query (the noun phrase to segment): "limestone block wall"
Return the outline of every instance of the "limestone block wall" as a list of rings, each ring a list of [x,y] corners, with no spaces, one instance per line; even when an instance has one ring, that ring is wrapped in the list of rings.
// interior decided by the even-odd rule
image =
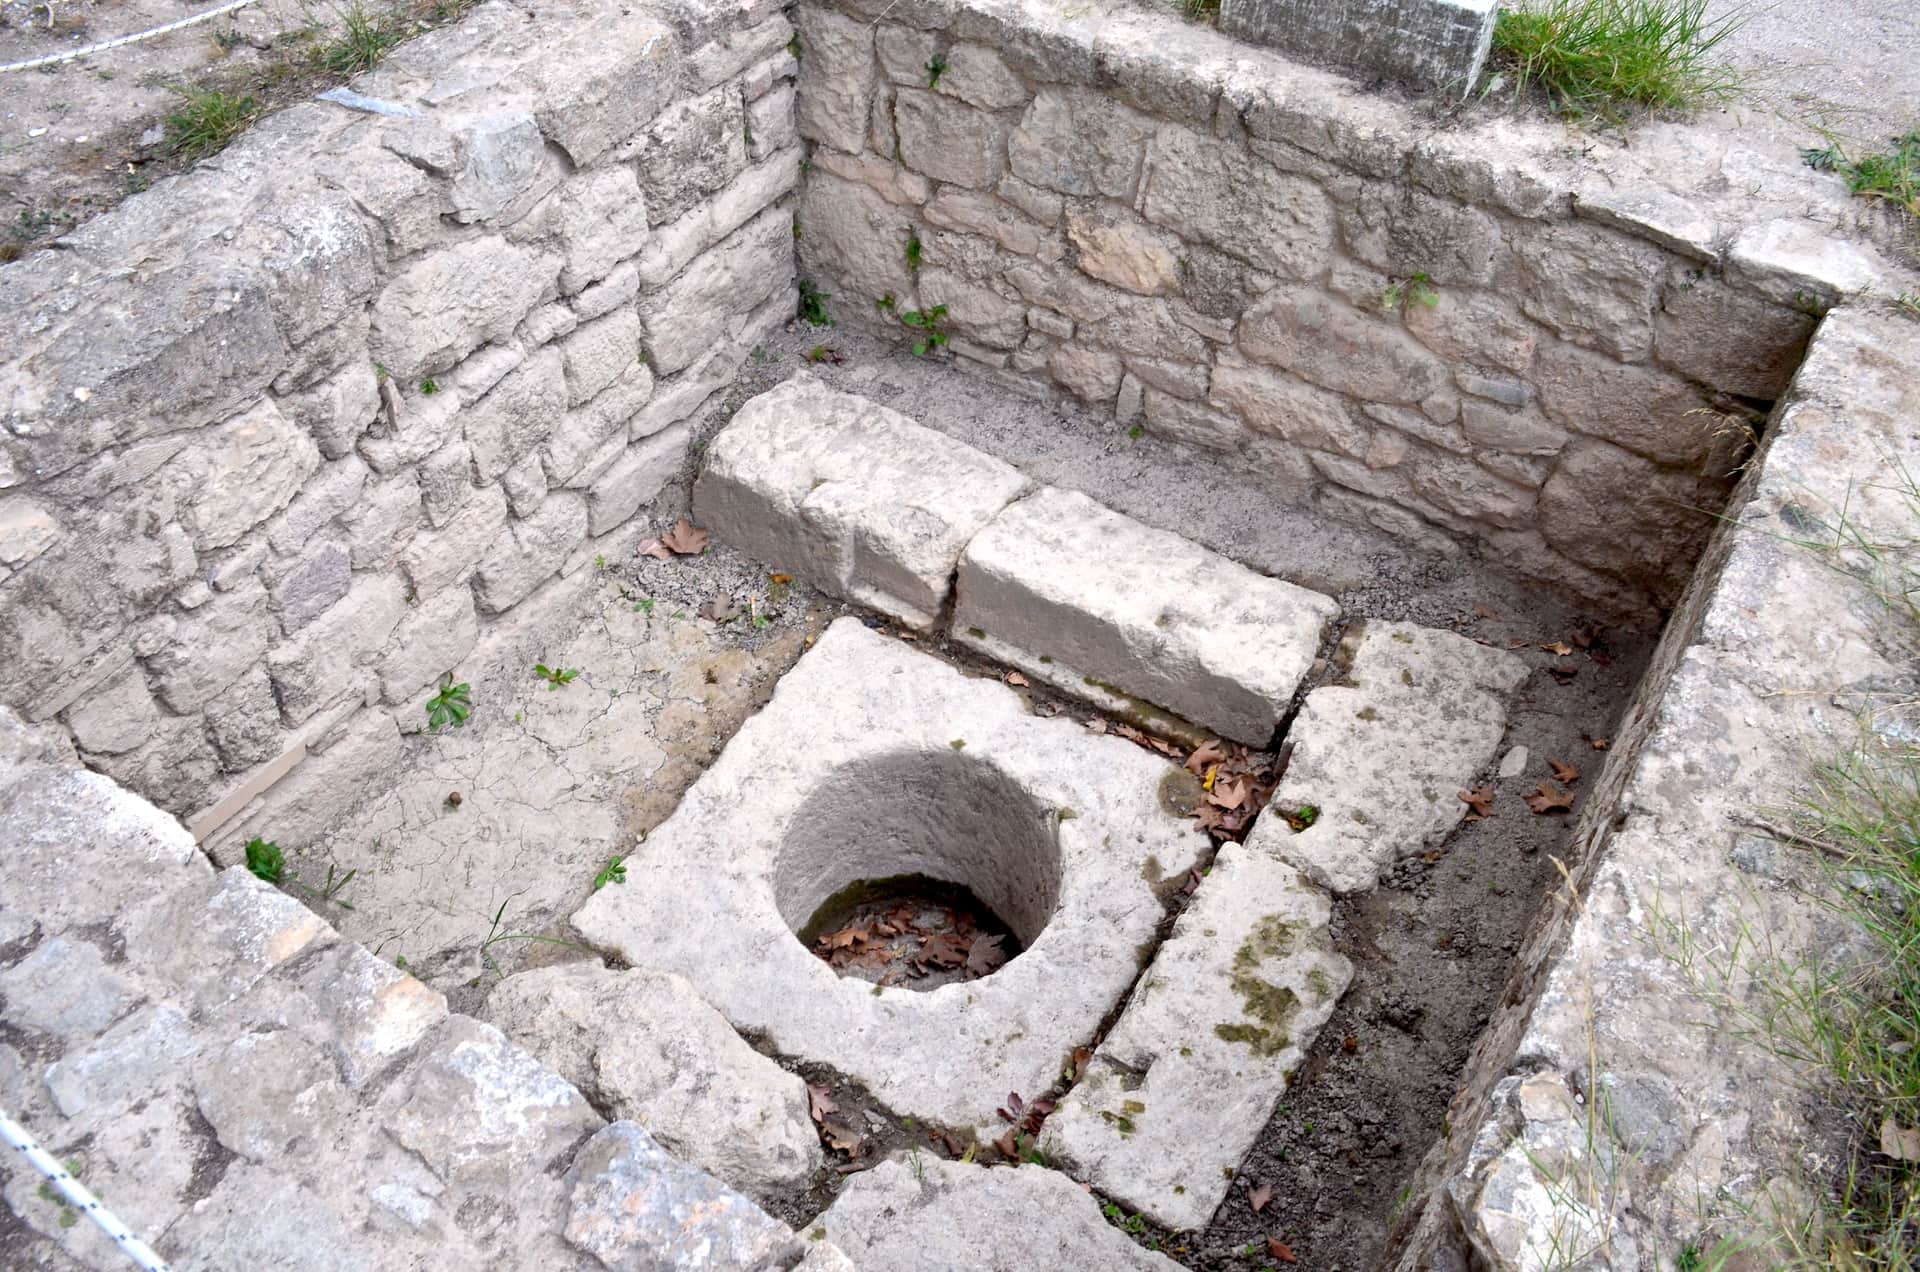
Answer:
[[[885,323],[942,305],[955,356],[1036,393],[1062,392],[1271,477],[1288,496],[1444,550],[1470,540],[1503,565],[1620,610],[1663,608],[1676,598],[1745,443],[1744,429],[1782,389],[1830,292],[1802,280],[1772,224],[1750,230],[1664,192],[1567,185],[1497,128],[1468,137],[1439,132],[1401,106],[1165,14],[1058,12],[1003,0],[805,0],[793,11],[802,46],[798,124],[810,147],[800,209],[802,274],[831,297],[836,320]]]
[[[691,418],[734,374],[748,347],[794,312],[791,192],[799,172],[789,20],[768,0],[634,6],[582,0],[572,5],[495,3],[400,49],[341,102],[313,101],[267,119],[215,160],[133,199],[61,243],[0,271],[0,701],[67,728],[85,760],[207,833],[217,826],[298,842],[325,825],[347,794],[394,763],[434,681],[541,619],[566,618],[596,555],[614,553],[685,459]]]

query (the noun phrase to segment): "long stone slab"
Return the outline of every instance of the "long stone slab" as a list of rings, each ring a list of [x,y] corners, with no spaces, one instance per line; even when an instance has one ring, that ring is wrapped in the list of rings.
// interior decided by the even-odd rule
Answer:
[[[962,548],[1000,510],[1027,490],[1029,482],[1013,467],[867,399],[831,389],[804,372],[747,402],[712,442],[693,499],[695,520],[770,568],[802,577],[827,592],[881,611],[916,629],[929,630],[939,619]]]
[[[1506,729],[1505,698],[1526,675],[1526,665],[1513,655],[1453,633],[1408,624],[1369,622],[1357,625],[1343,640],[1336,659],[1347,666],[1346,680],[1310,691],[1289,733],[1293,756],[1267,810],[1246,840],[1250,846],[1290,863],[1316,882],[1340,894],[1370,889],[1394,861],[1442,841],[1468,811],[1458,795],[1490,760]],[[1311,822],[1296,831],[1284,814]]]
[[[1301,1061],[1351,979],[1352,965],[1329,944],[1330,900],[1289,866],[1240,845],[1224,845],[1204,882],[1079,1081],[1045,1124],[1041,1147],[1104,1192],[1173,1229],[1198,1228],[1207,1222]]]
[[[1012,1090],[1030,1098],[1051,1088],[1072,1049],[1087,1044],[1135,980],[1165,910],[1158,892],[1201,859],[1206,837],[1163,805],[1163,785],[1180,777],[1170,762],[1116,738],[1094,736],[1068,719],[1034,717],[1014,689],[960,670],[848,617],[837,621],[779,682],[767,706],[745,723],[668,819],[626,854],[626,883],[597,891],[571,920],[584,939],[636,966],[680,974],[737,1029],[762,1034],[779,1053],[834,1067],[900,1114],[997,1135],[1005,1128],[994,1112]],[[990,975],[925,991],[840,976],[796,937],[825,901],[853,883],[918,873],[967,886],[1007,923],[1025,949]]]
[[[1146,1251],[1104,1220],[1097,1201],[1065,1175],[1042,1167],[990,1168],[916,1154],[905,1160],[896,1158],[850,1178],[833,1206],[817,1218],[807,1234],[840,1247],[858,1268],[890,1272],[952,1272],[957,1269],[993,1269],[997,1272],[1062,1272],[1066,1269],[1097,1268],[1105,1272],[1172,1272],[1180,1266],[1157,1252]]]
[[[1255,747],[1268,743],[1316,655],[1325,626],[1338,612],[1331,598],[1255,572],[1170,532],[1154,529],[1072,491],[1047,487],[1011,504],[972,540],[960,560],[953,634],[955,641],[1022,668],[1027,674],[1123,715],[1136,714],[1141,701]]]

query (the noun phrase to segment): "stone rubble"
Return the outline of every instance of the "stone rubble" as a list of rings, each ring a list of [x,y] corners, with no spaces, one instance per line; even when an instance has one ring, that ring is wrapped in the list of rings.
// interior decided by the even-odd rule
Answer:
[[[300,1268],[792,1268],[808,1250],[785,1225],[699,1168],[670,1156],[634,1121],[605,1122],[576,1087],[490,1025],[449,1012],[442,996],[337,934],[296,899],[237,867],[217,873],[178,822],[103,776],[80,769],[65,740],[0,708],[0,995],[8,1028],[0,1047],[0,1103],[177,1269]],[[20,1157],[0,1158],[0,1193],[17,1224],[7,1248],[25,1266],[125,1267],[110,1240],[51,1193]]]
[[[1310,691],[1288,734],[1292,757],[1266,813],[1256,822],[1247,846],[1286,861],[1321,886],[1342,894],[1371,889],[1396,860],[1439,844],[1469,811],[1460,794],[1491,760],[1506,730],[1505,698],[1527,673],[1519,658],[1452,633],[1407,624],[1366,621],[1349,629],[1336,660],[1346,667],[1346,678]],[[1286,818],[1312,809],[1311,822],[1296,830]]]
[[[805,1183],[823,1164],[822,1148],[810,1119],[805,1082],[751,1049],[682,977],[639,969],[613,971],[594,963],[573,963],[509,976],[488,995],[488,1020],[609,1112],[644,1128],[667,1151],[745,1193],[765,1199]]]
[[[1289,866],[1242,845],[1226,844],[1136,987],[1119,1020],[1042,1132],[1042,1150],[1103,1192],[1171,1229],[1203,1227],[1226,1194],[1234,1175],[1351,979],[1351,965],[1329,942],[1330,900]]]
[[[830,389],[804,373],[746,403],[710,445],[693,495],[696,520],[773,570],[801,576],[827,592],[867,605],[922,631],[938,622],[961,550],[992,517],[1029,487],[1029,481],[1008,465],[865,399]]]
[[[1048,487],[1010,505],[972,539],[959,561],[952,638],[1055,686],[1125,715],[1132,697],[1169,710],[1206,729],[1259,748],[1267,746],[1318,652],[1323,630],[1338,612],[1332,599],[1279,580],[1265,577],[1169,532],[1152,529],[1075,492]]]

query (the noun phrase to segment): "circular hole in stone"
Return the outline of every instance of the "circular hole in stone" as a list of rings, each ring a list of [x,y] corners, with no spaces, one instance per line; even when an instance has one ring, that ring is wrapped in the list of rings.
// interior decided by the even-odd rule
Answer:
[[[996,766],[956,748],[942,753],[899,752],[865,758],[838,767],[802,802],[790,823],[774,872],[775,897],[785,922],[805,944],[844,975],[920,989],[986,976],[1035,942],[1058,904],[1061,864],[1051,809],[1042,807]]]

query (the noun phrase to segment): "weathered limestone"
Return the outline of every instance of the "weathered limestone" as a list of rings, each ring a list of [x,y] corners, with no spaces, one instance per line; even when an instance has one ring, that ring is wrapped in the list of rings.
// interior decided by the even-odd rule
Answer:
[[[1028,481],[1008,465],[864,399],[829,389],[804,373],[747,403],[709,447],[694,494],[695,518],[733,545],[776,570],[793,573],[836,595],[870,606],[924,631],[938,621],[961,550],[992,517],[1027,488]]]
[[[1070,721],[1029,716],[1015,691],[957,670],[847,618],[834,623],[689,791],[676,812],[626,856],[627,884],[600,890],[572,918],[584,938],[634,964],[680,974],[738,1029],[761,1032],[780,1051],[831,1066],[868,1086],[889,1108],[955,1126],[991,1127],[1007,1091],[1045,1091],[1058,1074],[1062,1055],[1089,1038],[1138,972],[1138,951],[1164,912],[1153,885],[1191,867],[1203,848],[1203,837],[1159,802],[1171,765],[1122,741],[1090,735]],[[793,936],[829,896],[852,882],[915,872],[964,883],[1008,922],[1026,949],[990,977],[924,992],[841,978]],[[684,862],[727,844],[727,870],[689,873]]]
[[[1315,882],[1339,894],[1369,889],[1395,860],[1440,842],[1467,813],[1459,794],[1492,758],[1506,726],[1505,698],[1523,679],[1526,667],[1512,654],[1482,646],[1455,634],[1407,624],[1366,622],[1349,631],[1339,654],[1347,678],[1311,691],[1288,734],[1294,752],[1281,784],[1248,839],[1248,846],[1290,863]],[[1288,824],[1287,815],[1311,822],[1297,831]]]
[[[1330,900],[1290,867],[1244,845],[1223,845],[1194,900],[1182,914],[1084,1074],[1045,1125],[1041,1143],[1102,1191],[1173,1229],[1201,1228],[1226,1194],[1234,1174],[1351,978],[1351,966],[1329,946]]]
[[[59,269],[9,265],[0,418],[0,700],[64,721],[103,767],[211,833],[210,814],[252,806],[268,835],[297,848],[295,828],[325,823],[296,774],[332,745],[370,747],[356,763],[334,756],[334,781],[392,759],[393,721],[375,706],[383,699],[417,714],[413,695],[518,616],[592,539],[616,534],[681,470],[695,410],[732,379],[747,350],[792,309],[793,225],[787,201],[799,178],[787,20],[759,4],[688,13],[596,4],[526,15],[483,7],[356,81],[356,91],[396,107],[387,115],[318,102],[271,117],[208,165],[83,226]],[[748,158],[746,119],[768,143]]]
[[[1037,678],[1127,715],[1135,697],[1238,741],[1265,747],[1317,653],[1323,629],[1338,611],[1332,599],[1250,571],[1173,533],[1148,528],[1075,492],[1047,487],[1009,506],[973,538],[960,559],[952,634],[956,641],[1013,664]]]
[[[805,1082],[751,1049],[682,977],[638,969],[615,972],[590,962],[527,971],[504,980],[487,998],[489,1020],[616,1117],[639,1124],[668,1151],[751,1195],[764,1197],[803,1183],[823,1164],[821,1148],[809,1116]]]
[[[0,1046],[0,1101],[174,1267],[514,1268],[792,1268],[806,1253],[792,1232],[716,1179],[664,1152],[633,1122],[606,1124],[577,1089],[489,1025],[449,1012],[443,997],[360,946],[344,941],[301,903],[238,867],[216,875],[177,822],[100,775],[79,770],[62,742],[0,708],[0,985],[8,1040]],[[9,1255],[23,1266],[122,1267],[125,1258],[94,1225],[53,1197],[16,1153],[0,1159],[0,1188],[9,1212]]]
[[[1225,0],[1220,11],[1220,30],[1241,39],[1279,48],[1309,63],[1351,71],[1362,78],[1385,77],[1419,92],[1437,92],[1459,100],[1474,91],[1491,44],[1497,6],[1490,0]]]
[[[984,1168],[917,1153],[909,1161],[896,1158],[850,1178],[835,1203],[807,1231],[845,1251],[855,1267],[920,1272],[989,1267],[1004,1272],[1052,1272],[1064,1268],[1095,1267],[1133,1272],[1166,1272],[1179,1266],[1163,1255],[1143,1249],[1105,1221],[1096,1201],[1065,1175],[1042,1167]]]

